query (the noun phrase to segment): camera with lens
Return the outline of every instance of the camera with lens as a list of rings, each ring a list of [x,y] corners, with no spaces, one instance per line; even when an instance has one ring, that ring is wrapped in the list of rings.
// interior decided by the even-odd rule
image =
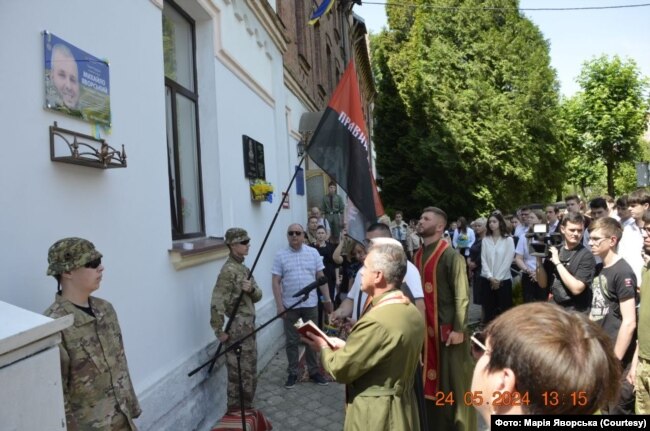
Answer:
[[[549,247],[552,246],[559,247],[562,243],[563,239],[561,234],[556,232],[554,233],[549,233],[548,228],[546,224],[535,224],[533,227],[533,232],[524,234],[526,235],[528,246],[528,251],[531,256],[538,257],[550,257]]]

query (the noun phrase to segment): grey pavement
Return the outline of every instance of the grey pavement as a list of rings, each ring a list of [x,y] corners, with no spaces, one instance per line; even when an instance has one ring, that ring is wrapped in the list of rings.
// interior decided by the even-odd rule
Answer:
[[[309,381],[299,381],[291,390],[284,387],[287,377],[287,361],[285,351],[282,347],[275,355],[259,376],[256,392],[255,405],[271,421],[274,431],[291,431],[295,430],[304,431],[310,430],[339,431],[343,430],[345,399],[344,385],[332,382],[325,386],[320,386]]]
[[[343,427],[345,414],[345,386],[332,381],[326,386],[320,386],[308,381],[305,373],[300,381],[291,390],[284,387],[287,377],[287,360],[283,345],[259,375],[256,392],[255,405],[272,423],[274,431],[301,431],[306,430],[321,431],[341,431]],[[481,307],[473,303],[470,296],[469,319],[470,325],[477,325],[481,318]],[[487,429],[479,414],[479,430]]]

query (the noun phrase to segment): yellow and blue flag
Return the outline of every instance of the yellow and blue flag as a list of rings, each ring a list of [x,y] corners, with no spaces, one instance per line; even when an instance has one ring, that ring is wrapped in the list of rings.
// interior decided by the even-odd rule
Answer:
[[[322,2],[313,12],[308,23],[311,25],[313,25],[324,15],[329,12],[333,5],[336,0],[323,0]]]

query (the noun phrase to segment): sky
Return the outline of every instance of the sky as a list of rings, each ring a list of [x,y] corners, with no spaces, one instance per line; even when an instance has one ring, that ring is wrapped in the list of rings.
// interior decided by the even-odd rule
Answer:
[[[603,54],[612,56],[617,53],[622,59],[630,58],[635,61],[643,76],[650,77],[650,6],[645,7],[598,10],[560,11],[522,11],[530,20],[536,24],[550,44],[551,64],[557,72],[563,96],[569,97],[581,89],[576,80],[582,68],[583,63]],[[556,8],[633,5],[650,3],[648,0],[520,0],[520,9],[533,8]],[[372,4],[363,1],[361,6],[354,6],[354,12],[363,18],[369,32],[376,33],[387,25],[384,5]],[[386,0],[367,0],[384,4]],[[411,0],[402,0],[404,4]]]

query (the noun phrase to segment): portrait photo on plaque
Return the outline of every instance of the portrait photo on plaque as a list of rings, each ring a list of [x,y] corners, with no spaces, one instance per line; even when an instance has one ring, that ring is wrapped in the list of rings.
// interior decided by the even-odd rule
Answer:
[[[49,32],[43,31],[44,49],[44,66],[45,108],[93,123],[98,123],[107,127],[111,126],[110,97],[109,66],[107,60],[102,60],[80,49]]]

